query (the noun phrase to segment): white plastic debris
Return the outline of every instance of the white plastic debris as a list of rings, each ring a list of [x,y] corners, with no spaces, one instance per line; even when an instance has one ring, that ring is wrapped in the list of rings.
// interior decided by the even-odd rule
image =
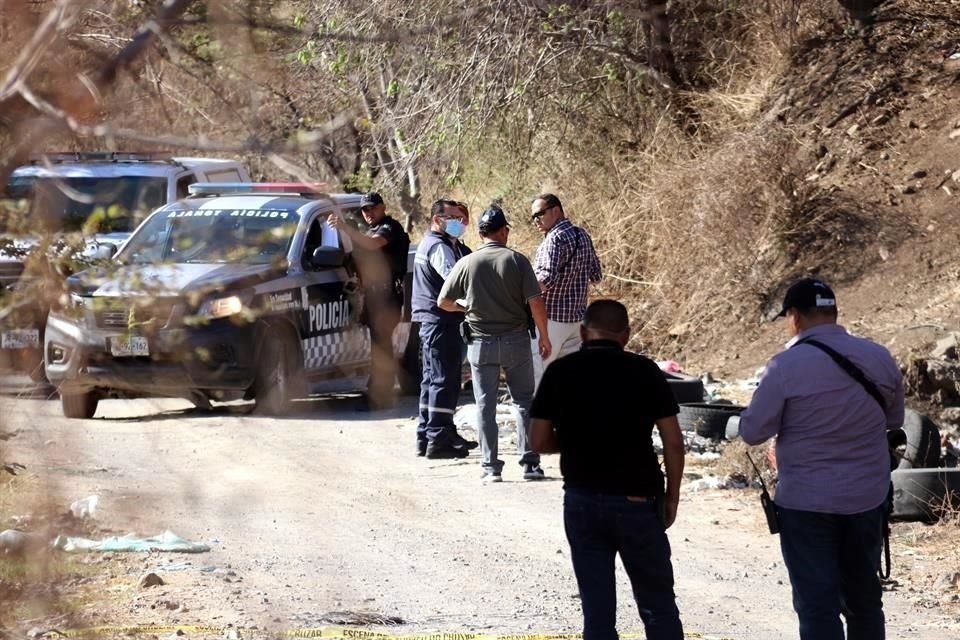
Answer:
[[[500,428],[511,428],[515,429],[520,422],[520,417],[519,408],[512,403],[498,403],[496,413],[496,420]],[[455,412],[453,420],[455,425],[458,429],[465,428],[476,431],[478,419],[477,413],[478,409],[476,404],[471,403],[462,406]]]
[[[83,520],[89,518],[95,518],[95,513],[99,498],[97,495],[92,495],[74,502],[70,506],[70,512],[76,519]]]

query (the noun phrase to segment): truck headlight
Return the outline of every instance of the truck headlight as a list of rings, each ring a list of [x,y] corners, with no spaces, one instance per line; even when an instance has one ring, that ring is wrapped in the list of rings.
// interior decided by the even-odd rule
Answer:
[[[197,315],[201,317],[212,319],[223,318],[239,314],[244,310],[243,302],[239,296],[230,296],[222,298],[208,300],[202,303],[198,311]]]

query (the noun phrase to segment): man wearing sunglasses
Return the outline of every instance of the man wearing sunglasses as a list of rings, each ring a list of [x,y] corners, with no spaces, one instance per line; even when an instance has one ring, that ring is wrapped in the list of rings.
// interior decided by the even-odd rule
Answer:
[[[602,277],[601,266],[590,236],[585,230],[572,224],[565,214],[562,204],[555,194],[546,193],[535,196],[531,206],[532,221],[544,235],[544,239],[538,248],[534,263],[534,269],[542,291],[547,310],[549,339],[553,349],[550,356],[542,359],[534,358],[535,383],[538,387],[544,371],[553,360],[578,350],[581,344],[580,325],[587,307],[588,284],[599,282]],[[535,352],[537,347],[535,342],[532,346]]]

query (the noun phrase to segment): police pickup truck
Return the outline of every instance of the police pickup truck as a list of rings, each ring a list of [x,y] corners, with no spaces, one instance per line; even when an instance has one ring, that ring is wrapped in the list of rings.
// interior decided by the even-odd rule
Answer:
[[[45,154],[14,170],[0,196],[0,367],[26,372],[39,382],[43,375],[42,348],[45,321],[52,302],[45,294],[60,295],[49,279],[57,276],[50,255],[35,255],[46,242],[51,245],[47,251],[57,263],[72,257],[64,245],[71,235],[83,235],[82,251],[72,256],[78,263],[110,258],[150,212],[163,205],[187,196],[189,184],[200,182],[250,182],[244,163],[232,159],[176,157],[160,152],[78,152]]]
[[[199,405],[242,398],[255,400],[257,413],[281,414],[292,400],[313,393],[346,392],[364,387],[369,373],[370,332],[359,320],[363,296],[351,265],[349,240],[325,222],[332,212],[348,219],[359,212],[360,194],[322,194],[309,185],[273,184],[195,184],[189,188],[193,196],[158,209],[135,231],[109,266],[82,272],[69,278],[70,307],[50,313],[45,334],[45,370],[48,378],[60,391],[63,413],[70,418],[91,418],[101,398],[159,396],[189,398]],[[394,346],[403,347],[410,325],[402,323]]]

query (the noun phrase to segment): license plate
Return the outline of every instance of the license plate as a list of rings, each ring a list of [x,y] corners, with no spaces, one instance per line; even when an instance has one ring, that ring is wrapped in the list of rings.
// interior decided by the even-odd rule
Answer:
[[[148,342],[146,337],[138,336],[127,336],[125,337],[117,337],[107,338],[109,349],[111,353],[114,357],[126,357],[149,356]]]
[[[5,349],[15,349],[34,348],[39,347],[39,329],[22,329],[20,330],[13,330],[5,331],[0,334],[0,348]]]

